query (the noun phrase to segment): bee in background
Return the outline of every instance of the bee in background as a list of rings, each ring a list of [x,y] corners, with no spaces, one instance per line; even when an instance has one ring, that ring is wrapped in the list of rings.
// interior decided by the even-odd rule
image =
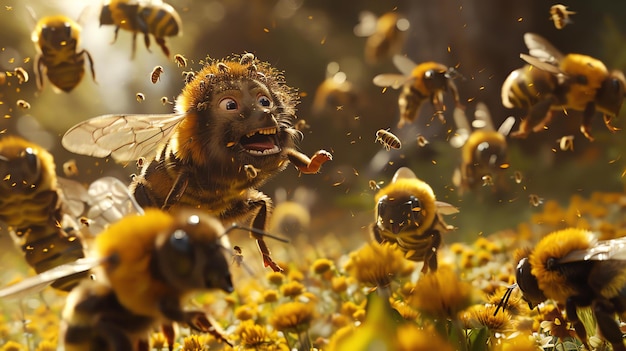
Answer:
[[[151,81],[154,85],[155,84],[160,80],[161,73],[162,74],[164,71],[162,66],[155,66],[151,73]]]
[[[506,138],[515,123],[515,118],[511,116],[506,119],[496,131],[488,109],[484,103],[480,102],[476,105],[475,118],[471,127],[464,110],[456,108],[454,112],[454,118],[457,128],[455,136],[451,138],[450,142],[454,148],[461,148],[461,166],[454,170],[453,183],[459,190],[460,195],[469,190],[474,191],[481,186],[491,185],[494,192],[503,191],[508,188],[504,171],[509,168]]]
[[[380,142],[387,151],[390,151],[390,149],[401,149],[401,142],[399,138],[395,135],[387,130],[381,129],[376,132],[376,142]]]
[[[301,235],[306,235],[310,227],[311,221],[311,216],[310,209],[316,200],[316,195],[314,191],[303,187],[297,187],[293,192],[291,199],[288,199],[287,192],[284,188],[277,189],[275,197],[276,205],[269,220],[268,228],[270,232],[284,235],[291,238],[295,238]]]
[[[43,87],[43,76],[46,75],[56,91],[70,92],[79,84],[85,74],[85,55],[88,59],[92,76],[95,82],[95,74],[92,57],[87,50],[78,51],[80,40],[81,26],[66,16],[58,15],[45,17],[39,20],[31,36],[37,50],[37,55],[34,65],[37,84],[40,91]]]
[[[129,31],[133,33],[132,42],[132,58],[134,58],[136,51],[136,35],[141,32],[144,36],[144,42],[146,47],[150,52],[150,40],[149,35],[153,35],[157,44],[159,45],[166,56],[170,56],[170,52],[165,42],[165,37],[176,36],[182,34],[182,22],[179,15],[172,6],[159,0],[111,0],[103,5],[100,14],[100,25],[115,25],[115,36],[113,42],[117,40],[119,28]]]
[[[563,29],[567,24],[571,24],[572,22],[570,15],[576,14],[576,12],[567,10],[567,6],[560,4],[556,4],[550,7],[550,18],[554,23],[556,29]]]
[[[577,335],[588,350],[587,332],[577,313],[578,307],[591,307],[601,336],[611,343],[613,350],[626,351],[622,336],[622,332],[616,318],[626,312],[626,292],[624,278],[626,238],[621,238],[599,242],[592,233],[582,229],[570,228],[551,233],[540,240],[533,250],[526,250],[517,264],[516,273],[517,285],[531,308],[548,299],[565,306],[567,317],[574,327]]]
[[[359,96],[353,83],[347,80],[347,75],[343,72],[339,71],[339,66],[337,62],[332,62],[327,65],[326,75],[326,79],[320,84],[316,90],[312,106],[313,113],[317,114],[321,114],[330,110],[336,110],[339,106],[343,107],[348,106],[355,106],[358,102]]]
[[[404,252],[406,258],[413,261],[425,262],[421,272],[435,271],[437,267],[437,251],[441,243],[441,234],[454,228],[445,223],[442,216],[457,213],[457,209],[449,204],[437,201],[431,186],[419,179],[409,168],[403,167],[396,171],[391,183],[379,190],[375,197],[376,204],[375,213],[376,222],[370,226],[374,240],[380,243],[386,242],[397,243],[399,248]]]
[[[79,226],[73,219],[79,217],[83,210],[82,205],[72,207],[60,189],[59,180],[56,175],[56,167],[52,155],[37,145],[15,136],[7,136],[0,139],[0,203],[0,221],[4,222],[17,247],[21,249],[28,264],[38,273],[43,272],[55,267],[84,257],[82,241],[78,234]],[[55,282],[52,287],[69,292],[85,274],[79,274]],[[81,184],[73,184],[72,189],[80,192]]]
[[[247,54],[240,57],[246,59],[245,65],[236,57],[210,62],[184,88],[176,102],[175,113],[159,115],[105,115],[82,122],[68,130],[61,141],[64,147],[72,152],[98,157],[110,157],[119,162],[134,162],[142,156],[145,160],[141,173],[132,180],[131,189],[140,206],[167,209],[179,207],[197,207],[217,216],[226,223],[237,221],[251,221],[254,228],[264,230],[271,208],[271,199],[256,189],[292,163],[302,174],[317,173],[324,162],[332,159],[332,155],[321,149],[310,158],[296,150],[296,139],[302,134],[291,126],[295,118],[296,92],[284,83],[284,77],[267,63],[259,62]],[[261,251],[265,265],[276,271],[282,270],[272,259],[263,238],[253,233]],[[255,178],[249,176],[250,166],[257,170]]]
[[[180,54],[176,54],[174,58],[175,61],[178,67],[182,67],[183,68],[187,67],[187,60],[184,56]]]
[[[508,108],[522,108],[528,110],[528,115],[522,119],[519,129],[510,136],[524,138],[531,132],[541,131],[551,121],[554,110],[570,110],[581,111],[583,115],[580,130],[586,138],[592,141],[591,128],[591,121],[596,112],[602,112],[606,127],[611,131],[618,130],[610,124],[611,118],[618,114],[624,99],[626,81],[622,72],[616,70],[609,72],[603,62],[591,57],[580,54],[562,54],[545,39],[536,34],[526,33],[523,37],[531,55],[521,54],[521,58],[529,64],[510,73],[503,84],[501,94],[503,105]]]
[[[445,120],[443,113],[445,109],[443,102],[443,94],[448,91],[452,93],[457,108],[464,108],[460,102],[459,94],[453,79],[459,76],[458,72],[453,68],[432,61],[417,64],[405,56],[397,55],[393,57],[394,64],[402,74],[381,74],[374,77],[373,82],[376,85],[382,87],[391,87],[394,89],[402,88],[398,101],[400,113],[400,120],[397,128],[401,128],[406,124],[412,123],[418,116],[420,109],[424,102],[429,101],[435,110],[435,113],[444,124]]]
[[[354,35],[361,37],[367,37],[365,48],[365,57],[368,63],[377,63],[394,55],[400,53],[404,45],[406,38],[406,33],[410,27],[410,22],[403,16],[396,12],[389,12],[379,17],[369,11],[365,11],[360,14],[360,23],[354,27]]]

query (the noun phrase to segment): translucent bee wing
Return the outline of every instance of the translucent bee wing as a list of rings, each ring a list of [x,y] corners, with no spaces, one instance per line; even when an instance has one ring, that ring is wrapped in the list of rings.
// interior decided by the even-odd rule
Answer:
[[[90,206],[86,216],[90,219],[89,231],[94,234],[102,232],[107,226],[120,220],[126,215],[134,213],[143,213],[143,209],[139,205],[128,189],[128,186],[115,177],[103,177],[91,183],[87,191],[88,195],[88,203]]]
[[[626,260],[626,237],[616,239],[603,241],[598,242],[588,249],[584,250],[578,250],[572,251],[560,259],[559,258],[558,263],[565,263],[581,261],[594,261],[617,260]]]
[[[389,73],[387,74],[380,74],[374,77],[373,82],[376,86],[385,87],[391,87],[394,89],[398,89],[404,85],[407,82],[414,78],[406,76],[399,74],[395,74]]]
[[[395,173],[391,181],[393,183],[395,182],[399,179],[417,179],[417,177],[414,172],[410,169],[406,167],[400,167]]]
[[[548,41],[544,38],[536,34],[532,33],[526,33],[524,36],[524,41],[528,49],[531,56],[535,57],[544,62],[547,62],[558,66],[559,62],[561,62],[564,57],[565,56]]]
[[[461,148],[466,142],[471,132],[471,128],[468,122],[467,117],[464,110],[456,106],[453,113],[453,117],[457,128],[454,135],[450,139],[450,144],[455,148]]]
[[[97,157],[111,157],[118,162],[129,162],[134,161],[141,157],[152,160],[156,149],[168,139],[176,129],[177,125],[182,121],[186,114],[141,115],[106,115],[93,118],[80,123],[69,129],[62,138],[62,145],[69,151],[79,154]]]
[[[490,113],[487,107],[483,102],[479,102],[476,106],[475,115],[475,119],[472,123],[472,126],[477,129],[480,129],[489,131],[493,131],[495,130]]]
[[[508,136],[508,135],[512,129],[515,123],[515,117],[511,116],[510,116],[505,119],[505,120],[500,126],[498,129],[498,133],[504,136]]]
[[[556,74],[560,74],[564,75],[565,73],[560,70],[559,67],[547,62],[542,61],[539,59],[535,57],[528,55],[524,54],[520,54],[520,58],[521,58],[529,64],[537,68],[550,73]]]
[[[356,25],[353,30],[354,34],[359,37],[368,37],[375,33],[378,19],[374,13],[368,11],[364,11],[359,14],[359,24]]]
[[[94,268],[104,262],[107,258],[82,258],[73,262],[58,266],[49,270],[23,280],[15,284],[10,285],[0,289],[0,298],[23,298],[31,294],[39,292],[52,283],[60,279],[71,275],[88,271]]]
[[[394,64],[399,71],[404,75],[408,77],[412,76],[412,73],[414,69],[417,65],[416,63],[407,57],[402,55],[395,55],[392,59]]]
[[[448,215],[455,214],[459,212],[458,208],[448,203],[439,201],[435,201],[436,206],[437,208],[437,212],[442,214],[444,215]]]
[[[87,189],[80,183],[76,181],[61,177],[57,177],[57,181],[59,188],[63,212],[77,218],[83,214],[85,210],[85,205],[88,201]]]

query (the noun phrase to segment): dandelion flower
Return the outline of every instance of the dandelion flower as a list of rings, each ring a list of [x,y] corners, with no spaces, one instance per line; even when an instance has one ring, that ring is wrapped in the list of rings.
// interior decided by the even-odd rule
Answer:
[[[267,303],[272,303],[278,301],[278,292],[275,290],[265,290],[263,293],[263,301]]]
[[[255,307],[248,305],[244,305],[237,307],[235,310],[235,316],[238,320],[243,321],[255,319],[257,315],[257,312]]]
[[[273,285],[280,286],[283,282],[284,276],[282,273],[278,272],[268,272],[266,276],[267,280]]]
[[[339,294],[344,292],[347,290],[348,286],[347,280],[345,276],[336,276],[338,277],[333,277],[331,280],[331,287],[332,291]]]
[[[235,331],[235,335],[239,338],[241,348],[245,350],[289,351],[289,348],[282,341],[283,339],[278,337],[277,333],[274,331],[268,331],[266,327],[256,324],[250,320],[242,322]]]
[[[510,332],[513,328],[513,326],[510,313],[505,310],[499,310],[498,313],[495,313],[497,306],[490,304],[476,305],[470,309],[470,320],[468,324],[474,328],[487,327],[490,332],[495,333],[505,333]]]
[[[270,320],[270,324],[276,329],[282,331],[293,331],[298,332],[304,329],[307,329],[314,317],[314,310],[312,305],[299,302],[288,302],[277,307],[274,311],[273,315]]]
[[[396,244],[382,243],[384,244],[368,243],[359,250],[350,254],[350,258],[345,269],[361,283],[368,286],[373,286],[384,287],[388,286],[395,277],[405,270],[407,263],[402,252],[398,250]]]
[[[334,270],[334,265],[333,261],[330,260],[325,258],[320,258],[313,262],[312,269],[315,274],[322,275],[332,270]]]
[[[302,284],[298,281],[292,281],[282,285],[280,288],[281,293],[286,297],[290,297],[292,298],[296,297],[301,294],[305,291],[305,288],[303,284]]]

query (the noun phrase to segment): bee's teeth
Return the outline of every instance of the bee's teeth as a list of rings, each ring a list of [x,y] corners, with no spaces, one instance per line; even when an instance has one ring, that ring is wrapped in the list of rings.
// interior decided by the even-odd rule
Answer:
[[[269,128],[261,129],[253,131],[250,132],[246,134],[246,137],[250,137],[256,134],[269,135],[273,135],[277,133],[277,128],[275,127],[271,127]]]

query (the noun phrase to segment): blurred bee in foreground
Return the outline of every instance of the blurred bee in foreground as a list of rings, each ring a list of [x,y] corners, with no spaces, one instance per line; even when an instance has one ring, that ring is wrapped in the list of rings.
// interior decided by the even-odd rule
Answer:
[[[360,14],[360,23],[354,27],[354,35],[361,37],[367,37],[365,48],[365,57],[368,63],[376,63],[400,53],[404,45],[406,37],[406,33],[410,27],[410,22],[404,17],[396,12],[389,12],[377,18],[376,15],[368,11],[365,11]]]
[[[601,336],[612,344],[613,350],[620,351],[626,350],[619,325],[614,315],[622,316],[626,309],[626,292],[624,278],[626,238],[621,238],[598,242],[592,233],[582,229],[570,228],[549,234],[540,241],[533,250],[527,250],[520,254],[521,258],[516,269],[516,281],[523,294],[523,298],[528,302],[531,308],[548,299],[553,299],[556,303],[565,305],[568,320],[573,324],[577,335],[587,349],[591,350],[587,342],[587,332],[576,311],[580,307],[590,307],[596,319]],[[504,306],[507,297],[513,289],[512,287],[500,304]]]
[[[71,128],[61,140],[65,148],[72,152],[98,157],[111,157],[119,162],[133,162],[143,157],[145,161],[140,175],[133,178],[131,190],[141,206],[165,209],[188,206],[203,209],[227,222],[252,219],[252,226],[263,231],[271,208],[271,199],[256,188],[293,163],[303,173],[317,173],[324,162],[332,159],[332,155],[321,149],[311,158],[295,150],[296,140],[302,134],[293,128],[297,98],[294,90],[285,84],[283,76],[268,64],[256,61],[253,55],[248,53],[243,56],[216,61],[206,65],[185,87],[176,102],[176,113],[160,115],[106,115],[87,120]],[[261,236],[251,234],[256,238],[266,266],[278,272],[282,269],[271,259],[269,250]],[[250,178],[249,171],[252,167],[257,175]]]
[[[408,168],[402,167],[396,171],[391,183],[379,190],[375,197],[376,205],[375,211],[376,221],[371,227],[373,238],[380,243],[386,242],[397,243],[399,248],[404,252],[407,259],[414,261],[423,261],[424,265],[422,269],[423,273],[437,270],[437,251],[441,243],[441,234],[454,228],[445,223],[441,215],[458,213],[457,209],[449,204],[437,201],[431,187],[420,179]]]
[[[144,42],[146,47],[150,52],[150,40],[149,35],[153,35],[157,44],[159,45],[166,56],[170,56],[170,52],[165,42],[165,37],[176,36],[182,34],[182,22],[179,15],[172,6],[160,0],[110,0],[103,5],[100,14],[100,25],[115,25],[115,36],[113,42],[117,40],[119,28],[129,31],[133,33],[132,42],[132,58],[134,58],[136,50],[136,35],[141,32],[144,36]]]
[[[562,29],[568,24],[572,23],[570,16],[577,12],[567,10],[567,6],[560,4],[556,4],[550,7],[550,15],[551,15],[550,19],[554,22],[555,27],[558,29]]]
[[[0,221],[4,222],[15,243],[22,251],[28,264],[38,273],[43,272],[55,267],[84,257],[82,242],[78,234],[79,226],[74,219],[79,217],[83,210],[82,205],[77,206],[66,199],[60,188],[52,155],[42,148],[35,144],[14,136],[7,136],[0,139],[0,203]],[[84,275],[83,273],[54,282],[53,287],[67,291],[74,287]],[[79,192],[82,186],[73,183],[72,189]]]
[[[454,112],[454,119],[457,126],[456,134],[450,141],[453,147],[461,148],[461,166],[454,171],[453,182],[461,194],[468,190],[473,191],[485,184],[483,178],[493,181],[493,192],[507,190],[506,178],[503,173],[509,168],[506,137],[515,123],[515,118],[511,116],[506,119],[496,131],[487,107],[484,103],[476,104],[475,119],[472,123],[473,130],[468,121],[464,110],[456,108]]]
[[[332,62],[327,65],[326,78],[317,88],[312,106],[313,113],[321,114],[330,110],[336,110],[338,106],[355,106],[358,102],[359,97],[355,87],[351,82],[347,80],[347,75],[343,72],[339,71],[339,66],[336,62]]]
[[[88,59],[92,76],[95,82],[95,74],[92,57],[87,50],[78,51],[81,29],[80,25],[66,16],[59,15],[44,17],[39,20],[31,36],[37,50],[37,57],[34,65],[37,84],[40,91],[43,87],[43,75],[45,74],[50,82],[55,88],[67,92],[72,91],[81,81],[85,72],[85,55]]]
[[[435,113],[441,121],[445,123],[445,119],[443,115],[445,108],[443,98],[444,92],[451,91],[457,108],[464,108],[461,104],[457,89],[453,79],[459,76],[458,72],[453,68],[432,61],[416,64],[406,56],[396,55],[393,59],[394,64],[402,74],[381,74],[374,77],[373,82],[376,85],[382,87],[391,87],[394,89],[403,88],[398,101],[400,113],[400,120],[398,124],[398,128],[402,128],[405,124],[412,123],[418,116],[421,107],[425,101],[429,101],[435,110]]]
[[[535,34],[527,33],[523,37],[531,55],[520,54],[528,64],[510,73],[502,87],[502,102],[505,107],[527,109],[528,115],[522,119],[519,130],[510,135],[525,138],[531,131],[539,132],[552,120],[553,110],[570,110],[582,111],[583,117],[580,129],[588,140],[593,140],[591,133],[591,120],[597,111],[603,114],[606,127],[611,131],[618,130],[610,124],[611,118],[619,113],[624,98],[626,81],[622,72],[616,70],[609,72],[603,62],[591,57],[580,54],[562,54],[545,39]]]

